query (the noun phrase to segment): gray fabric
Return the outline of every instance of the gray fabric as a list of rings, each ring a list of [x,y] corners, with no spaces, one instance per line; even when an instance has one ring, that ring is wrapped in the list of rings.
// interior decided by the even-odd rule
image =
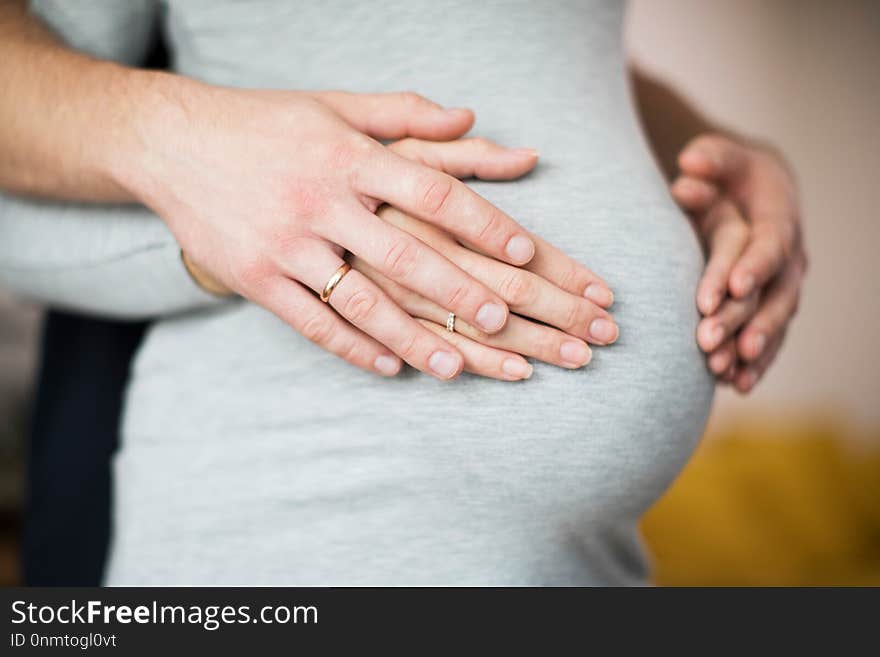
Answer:
[[[89,314],[127,319],[149,318],[220,304],[222,300],[205,292],[195,284],[182,266],[179,247],[164,223],[146,209],[134,206],[96,206],[37,201],[0,195],[0,280],[18,295],[52,306]]]
[[[689,224],[670,199],[634,118],[620,45],[621,4],[588,0],[547,3],[390,0],[381,3],[231,2],[184,0],[168,3],[166,25],[178,71],[214,83],[285,88],[337,88],[355,91],[414,90],[449,106],[471,106],[479,116],[475,132],[509,145],[537,147],[543,156],[535,173],[514,183],[473,183],[473,187],[532,229],[600,272],[615,290],[621,338],[613,347],[595,349],[592,364],[576,372],[536,363],[533,379],[513,385],[469,376],[447,384],[409,370],[390,382],[359,371],[311,344],[271,315],[251,304],[233,304],[156,323],[136,360],[127,398],[122,447],[116,462],[116,536],[107,580],[111,584],[638,584],[647,573],[635,525],[678,473],[698,441],[711,403],[713,384],[696,345],[694,291],[704,262]]]

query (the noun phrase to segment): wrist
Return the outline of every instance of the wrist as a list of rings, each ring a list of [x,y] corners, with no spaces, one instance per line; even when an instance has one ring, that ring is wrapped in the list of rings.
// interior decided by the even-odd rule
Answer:
[[[107,176],[132,199],[154,208],[154,201],[162,185],[161,174],[165,154],[172,152],[188,113],[187,100],[202,84],[182,76],[159,71],[125,68],[120,83],[120,95],[124,100],[113,122],[102,164]]]

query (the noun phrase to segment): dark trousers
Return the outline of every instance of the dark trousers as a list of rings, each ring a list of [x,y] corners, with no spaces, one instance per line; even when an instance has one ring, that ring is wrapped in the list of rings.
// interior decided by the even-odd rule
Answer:
[[[25,522],[22,549],[24,584],[34,586],[86,586],[99,584],[103,573],[111,532],[111,460],[118,443],[122,400],[131,360],[146,328],[146,323],[113,322],[50,311],[45,319],[42,338],[42,350],[28,446]]]

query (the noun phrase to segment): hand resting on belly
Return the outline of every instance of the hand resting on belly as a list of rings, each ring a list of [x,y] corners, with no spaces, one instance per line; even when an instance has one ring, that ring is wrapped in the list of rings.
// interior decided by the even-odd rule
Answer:
[[[392,280],[359,256],[349,253],[346,259],[353,269],[366,276],[404,310],[426,327],[455,346],[464,357],[464,370],[474,374],[509,381],[530,378],[532,369],[523,355],[570,370],[586,366],[593,356],[588,344],[601,346],[614,343],[619,335],[618,327],[607,309],[613,302],[613,294],[602,279],[535,234],[530,236],[535,245],[535,256],[528,264],[519,267],[496,260],[459,241],[450,233],[385,204],[376,213],[387,223],[415,237],[496,293],[507,303],[512,313],[503,329],[491,335],[455,316],[434,301]],[[389,146],[395,152],[460,178],[479,177],[485,180],[517,179],[533,168],[538,158],[510,160],[508,150],[484,139],[464,139],[451,142],[430,142],[406,138]],[[216,293],[225,290],[221,283],[186,258],[188,268],[202,286]],[[350,312],[366,317],[377,306],[378,298],[365,298],[363,294],[347,301]]]

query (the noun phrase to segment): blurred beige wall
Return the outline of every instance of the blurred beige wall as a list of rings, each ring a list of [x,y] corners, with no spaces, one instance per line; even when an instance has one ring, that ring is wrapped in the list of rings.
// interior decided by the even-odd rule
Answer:
[[[673,83],[711,117],[745,133],[771,139],[789,156],[799,176],[810,265],[808,281],[801,308],[778,361],[750,398],[743,399],[728,390],[719,396],[713,421],[758,411],[842,411],[856,423],[880,424],[880,223],[875,198],[880,186],[880,1],[762,0],[633,0],[629,7],[627,43],[633,60],[645,69]]]

